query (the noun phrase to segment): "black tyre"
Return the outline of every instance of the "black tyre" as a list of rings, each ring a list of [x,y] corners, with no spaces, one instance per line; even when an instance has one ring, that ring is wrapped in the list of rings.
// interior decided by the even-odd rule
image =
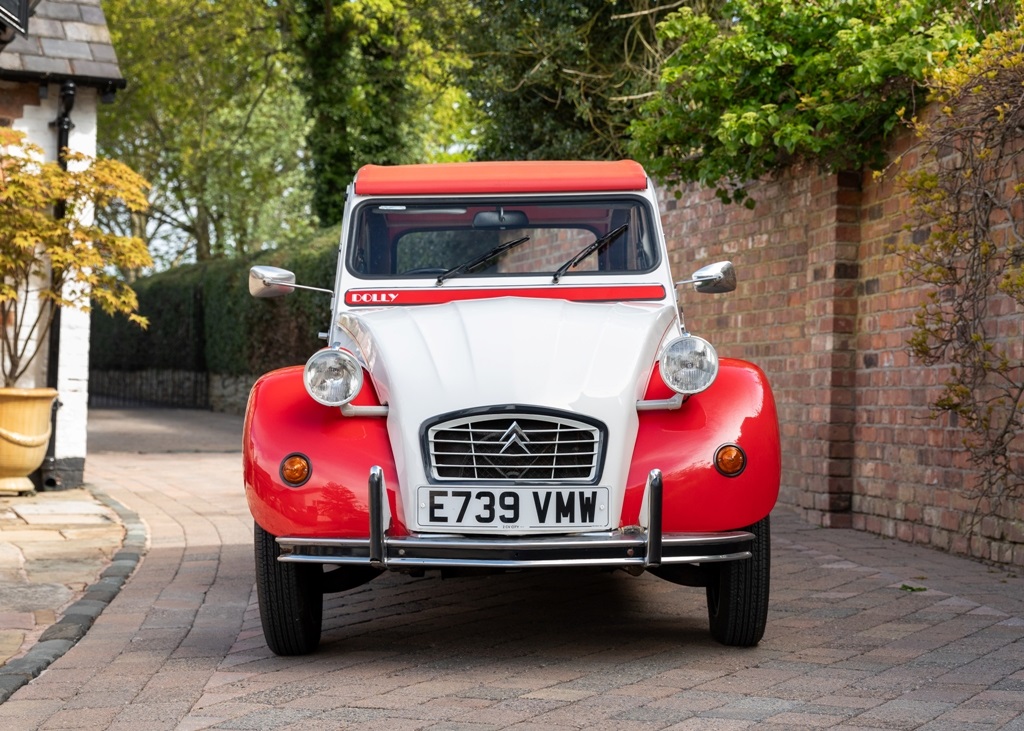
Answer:
[[[323,604],[322,578],[323,568],[321,564],[282,563],[277,560],[280,550],[274,536],[255,525],[254,537],[257,592],[262,626],[267,645],[275,654],[285,656],[306,654],[315,650],[320,642]]]
[[[713,576],[706,590],[711,636],[725,645],[747,647],[756,645],[764,635],[766,625],[769,599],[770,571],[770,518],[766,517],[747,529],[755,535],[751,549],[752,555],[750,559],[724,563],[717,567],[717,577]]]

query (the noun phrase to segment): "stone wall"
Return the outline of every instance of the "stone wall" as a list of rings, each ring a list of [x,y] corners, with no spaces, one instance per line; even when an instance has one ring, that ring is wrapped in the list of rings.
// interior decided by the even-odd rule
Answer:
[[[209,409],[218,412],[244,415],[249,393],[258,376],[236,376],[170,369],[148,369],[141,371],[90,371],[90,385],[89,403],[91,407],[117,407],[138,405]]]
[[[183,370],[161,369],[149,369],[141,371],[89,371],[89,407],[112,407],[150,405],[185,408],[210,408],[212,400],[209,393],[211,377],[205,373]]]
[[[220,374],[209,374],[209,394],[210,406],[213,411],[239,415],[244,415],[249,393],[258,376],[232,376]]]
[[[982,534],[969,539],[966,529],[972,506],[958,491],[972,479],[962,448],[963,433],[944,418],[933,419],[929,406],[940,390],[944,370],[913,362],[906,347],[913,316],[926,291],[906,279],[894,247],[901,236],[927,235],[909,230],[908,203],[891,174],[877,180],[870,175],[827,174],[812,170],[794,170],[779,179],[760,183],[751,191],[757,203],[753,210],[720,204],[711,191],[694,187],[663,195],[662,209],[674,274],[680,279],[700,266],[723,258],[734,261],[740,282],[736,293],[709,296],[683,291],[685,322],[692,332],[709,338],[723,355],[753,360],[767,372],[778,402],[783,442],[783,483],[781,501],[798,507],[808,521],[825,526],[851,527],[968,555],[1024,565],[1024,503],[984,522]],[[992,311],[1006,337],[1022,341],[1024,314],[1007,300],[993,303]],[[893,145],[905,169],[919,164],[906,138]]]

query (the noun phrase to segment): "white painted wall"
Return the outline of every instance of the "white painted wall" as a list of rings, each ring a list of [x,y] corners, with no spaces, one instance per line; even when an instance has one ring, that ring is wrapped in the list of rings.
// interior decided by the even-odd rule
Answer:
[[[56,160],[56,139],[54,131],[49,128],[49,122],[56,118],[57,112],[56,94],[59,90],[57,86],[51,84],[48,99],[40,101],[37,106],[24,106],[22,118],[14,120],[14,129],[26,133],[28,140],[43,150],[44,161]],[[44,344],[43,350],[35,360],[31,368],[18,382],[19,387],[41,387],[46,385],[46,353]],[[33,307],[36,303],[31,299],[21,303],[21,307]]]
[[[62,407],[58,411],[55,447],[56,459],[84,458],[86,454],[89,344],[90,319],[88,313],[67,307],[61,314],[60,341],[60,357],[57,386]],[[26,133],[30,141],[43,149],[46,160],[57,160],[57,131],[49,125],[57,118],[60,89],[58,84],[50,84],[48,98],[39,102],[38,106],[25,106],[22,118],[14,121],[14,128]],[[97,94],[95,89],[77,87],[75,104],[71,114],[74,127],[69,137],[69,148],[90,155],[96,155]],[[31,371],[19,385],[29,387],[46,385],[46,347],[44,343],[44,349]]]

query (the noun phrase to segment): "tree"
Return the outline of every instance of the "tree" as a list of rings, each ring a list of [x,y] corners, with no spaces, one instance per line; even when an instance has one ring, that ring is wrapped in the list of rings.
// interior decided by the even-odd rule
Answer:
[[[673,9],[686,4],[714,14],[722,0],[659,3],[652,0],[544,0],[510,3],[499,0],[473,0],[480,17],[463,41],[473,65],[460,72],[460,80],[487,120],[479,135],[477,156],[482,159],[532,159],[617,158],[625,155],[629,124],[636,116],[641,103],[656,91],[660,65],[673,46],[658,38],[655,27]]]
[[[22,133],[0,127],[0,364],[3,387],[14,387],[47,342],[46,338],[58,307],[88,308],[90,300],[97,302],[105,312],[123,314],[142,326],[146,320],[136,314],[137,300],[134,291],[111,271],[118,268],[132,269],[152,264],[142,240],[112,234],[89,222],[92,214],[118,202],[132,212],[146,207],[146,181],[118,161],[91,159],[79,153],[67,153],[68,170],[64,170],[56,163],[39,163],[43,150],[26,142]],[[58,219],[51,214],[56,206],[63,205],[64,215]]]
[[[683,7],[659,26],[662,39],[679,44],[662,69],[660,92],[643,107],[644,115],[633,124],[631,150],[664,185],[693,182],[716,187],[723,201],[743,201],[746,183],[798,163],[812,163],[836,170],[885,165],[881,147],[887,134],[899,124],[899,109],[913,106],[925,70],[944,52],[975,44],[968,22],[961,22],[951,9],[957,3],[935,0],[728,0],[719,15],[702,14]]]
[[[421,162],[458,156],[472,122],[471,109],[452,80],[453,71],[466,62],[454,39],[477,16],[465,0],[346,0],[294,0],[290,37],[302,61],[298,87],[303,91],[312,125],[308,137],[314,177],[314,208],[325,226],[340,222],[346,188],[360,165]]]
[[[293,85],[280,27],[283,8],[261,0],[105,0],[104,8],[122,70],[129,84],[112,105],[100,107],[99,142],[101,151],[128,163],[152,182],[149,210],[132,218],[123,211],[106,221],[120,230],[143,236],[166,262],[243,253],[303,237],[312,230],[303,139],[307,129],[300,95]]]
[[[1024,123],[1024,7],[1013,26],[987,36],[979,52],[953,54],[925,78],[938,113],[911,121],[920,138],[919,150],[928,164],[903,177],[925,238],[905,242],[900,248],[910,275],[927,286],[930,293],[916,316],[910,351],[925,363],[948,365],[948,376],[933,406],[936,414],[951,414],[965,430],[964,446],[979,479],[966,490],[976,509],[962,527],[968,532],[978,529],[985,515],[1010,516],[1024,494],[1024,451],[1019,440],[1024,432],[1024,360],[1019,329],[1000,330],[999,310],[1020,313],[1024,307],[1024,149],[1020,133]]]

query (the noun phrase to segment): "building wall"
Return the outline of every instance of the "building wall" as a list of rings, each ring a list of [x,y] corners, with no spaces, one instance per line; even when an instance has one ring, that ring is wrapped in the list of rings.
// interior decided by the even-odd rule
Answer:
[[[58,410],[55,449],[55,458],[70,468],[68,473],[73,473],[80,459],[83,467],[86,454],[90,332],[90,318],[88,312],[66,307],[61,314],[60,357],[57,377],[62,407]],[[95,157],[97,150],[97,114],[98,96],[95,89],[79,86],[72,116],[75,125],[70,134],[69,148]],[[60,90],[54,86],[49,93],[51,98],[58,96]],[[52,147],[56,150],[55,140]]]
[[[730,258],[738,267],[738,291],[722,295],[698,295],[688,288],[681,289],[686,324],[693,333],[710,337],[722,355],[752,360],[767,372],[778,402],[783,445],[783,482],[780,500],[799,509],[809,521],[825,526],[850,527],[983,558],[1024,565],[1024,503],[984,522],[981,534],[969,539],[966,528],[973,505],[958,492],[973,479],[961,445],[964,434],[943,417],[933,420],[929,405],[940,391],[944,370],[913,362],[906,347],[913,315],[927,290],[905,278],[902,262],[893,247],[902,236],[924,236],[909,229],[908,203],[891,174],[876,181],[872,175],[828,174],[813,170],[792,170],[778,179],[761,182],[753,188],[754,209],[721,204],[710,191],[692,187],[663,194],[662,207],[674,273],[680,279],[706,263]],[[992,305],[1001,333],[1019,349],[1024,348],[1024,314],[1006,298]],[[904,170],[919,164],[905,137],[894,144]]]
[[[38,86],[0,80],[0,126],[12,127],[15,119],[20,119],[23,115],[24,106],[38,103]]]
[[[54,454],[65,481],[80,484],[86,451],[88,384],[89,334],[90,321],[87,313],[69,308],[62,311],[60,323],[60,358],[57,379],[60,406],[58,410]],[[57,160],[57,135],[51,124],[58,116],[59,84],[49,84],[46,99],[40,99],[39,85],[0,81],[0,118],[3,123],[25,133],[31,142],[42,148],[45,161]],[[69,137],[69,147],[76,151],[96,155],[97,92],[93,89],[79,86],[71,115],[74,125]],[[31,370],[18,385],[26,387],[41,387],[47,384],[46,345]]]

